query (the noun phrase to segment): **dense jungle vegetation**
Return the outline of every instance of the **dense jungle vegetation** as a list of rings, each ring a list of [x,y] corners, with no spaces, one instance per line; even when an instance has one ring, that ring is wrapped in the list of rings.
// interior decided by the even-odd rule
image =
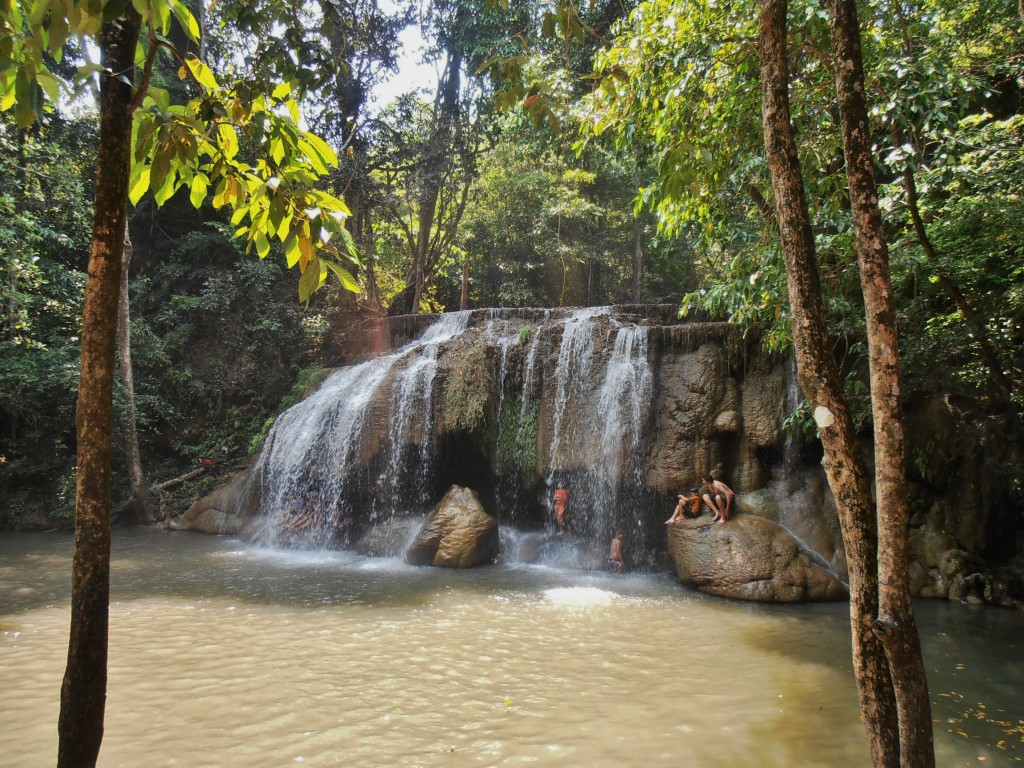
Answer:
[[[24,527],[68,519],[74,484],[76,538],[68,662],[61,694],[58,765],[94,766],[102,738],[107,664],[111,497],[134,496],[134,513],[150,518],[144,478],[174,477],[201,459],[223,466],[245,461],[272,417],[327,367],[344,361],[350,340],[377,317],[469,307],[668,302],[742,324],[773,350],[795,350],[798,380],[810,404],[791,421],[819,433],[849,565],[853,668],[874,765],[934,766],[927,682],[910,600],[906,459],[922,483],[946,447],[925,435],[904,437],[903,408],[939,397],[966,426],[991,422],[1000,467],[985,467],[1009,533],[1020,533],[1024,205],[1024,6],[1007,0],[762,1],[761,5],[703,0],[538,5],[498,0],[384,6],[373,0],[228,0],[209,5],[197,0],[17,0],[0,5],[0,209],[3,345],[0,349],[0,525]],[[415,23],[440,74],[436,90],[373,104],[374,87],[397,68],[400,31]]]
[[[326,0],[319,4],[225,2],[203,10],[201,43],[211,70],[256,78],[280,56],[291,57],[304,121],[330,144],[341,160],[321,182],[352,210],[345,224],[360,252],[359,295],[332,280],[304,302],[280,243],[247,249],[226,209],[191,205],[188,191],[140,198],[130,212],[130,295],[135,414],[143,464],[152,483],[183,474],[203,455],[225,466],[244,462],[275,413],[296,398],[321,369],[344,361],[346,341],[379,315],[476,307],[673,303],[745,324],[780,351],[792,345],[785,279],[761,132],[755,12],[742,5],[667,0],[546,7],[445,2],[387,9],[373,0]],[[1024,340],[1024,55],[1023,21],[1015,2],[866,2],[861,9],[874,148],[898,310],[907,398],[942,392],[1019,424]],[[97,130],[94,99],[87,88],[28,125],[8,110],[0,127],[0,260],[3,344],[0,348],[0,523],[7,526],[51,526],[72,519],[79,331],[94,191]],[[791,6],[791,95],[830,325],[862,428],[869,417],[863,380],[864,317],[854,264],[851,222],[831,70],[826,12],[812,2]],[[396,71],[400,30],[417,25],[441,77],[436,92],[411,92],[387,104],[373,103],[374,88]],[[179,79],[180,62],[165,48],[155,58],[153,81],[176,104],[194,96],[195,84]],[[115,502],[130,495],[124,464],[127,397],[119,384],[116,393]],[[67,85],[91,54],[70,38],[52,72]],[[176,26],[169,38],[184,52],[191,44]],[[912,460],[926,474],[929,457],[921,451]]]

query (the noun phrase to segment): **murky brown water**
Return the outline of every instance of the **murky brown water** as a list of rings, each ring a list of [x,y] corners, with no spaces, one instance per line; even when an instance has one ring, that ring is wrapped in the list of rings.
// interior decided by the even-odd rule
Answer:
[[[142,530],[115,534],[109,694],[101,766],[274,767],[287,766],[724,766],[853,767],[869,765],[850,669],[846,606],[756,606],[707,598],[687,591],[667,576],[609,576],[536,567],[499,566],[467,572],[421,569],[346,553],[282,553],[255,549],[230,539]],[[940,766],[1013,765],[1024,760],[1024,615],[939,603],[918,605],[931,683]],[[0,766],[47,766],[55,763],[55,732],[67,639],[70,538],[62,535],[3,534],[0,542]]]

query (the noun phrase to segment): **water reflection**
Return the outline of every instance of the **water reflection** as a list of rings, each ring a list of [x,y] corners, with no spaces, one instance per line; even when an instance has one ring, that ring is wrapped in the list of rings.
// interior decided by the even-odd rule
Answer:
[[[143,530],[116,534],[112,574],[110,694],[101,766],[458,766],[513,765],[865,766],[869,763],[850,670],[848,617],[844,605],[763,606],[717,600],[688,592],[667,576],[612,576],[531,566],[505,565],[465,572],[423,568],[341,552],[280,552],[254,548],[229,539]],[[67,642],[70,537],[20,534],[0,537],[0,733],[0,767],[54,764],[58,696]],[[1020,685],[1024,682],[1020,614],[929,602],[917,607],[928,662],[941,766],[1007,765],[1022,761]]]

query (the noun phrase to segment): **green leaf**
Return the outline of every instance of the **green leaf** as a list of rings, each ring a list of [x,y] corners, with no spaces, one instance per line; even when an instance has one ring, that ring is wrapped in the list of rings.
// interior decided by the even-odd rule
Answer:
[[[206,198],[208,190],[208,179],[205,174],[197,173],[192,177],[190,192],[190,200],[193,206],[198,209]]]
[[[190,39],[195,42],[200,42],[201,33],[199,25],[190,10],[179,0],[169,0],[171,10]]]
[[[150,176],[151,170],[148,165],[140,164],[133,164],[132,180],[130,188],[129,197],[132,205],[137,205],[139,201],[149,188],[150,184]]]
[[[220,86],[209,67],[193,55],[189,55],[185,62],[196,81],[204,88],[211,91],[216,89]]]
[[[360,287],[352,275],[343,267],[330,260],[323,260],[323,262],[336,276],[344,288],[349,291],[356,294],[361,294],[362,292]]]
[[[266,235],[261,231],[257,231],[254,236],[254,240],[258,256],[262,259],[266,257],[270,252],[270,244]]]
[[[321,285],[321,277],[319,260],[314,257],[307,264],[299,281],[299,299],[302,303],[308,301],[310,297]]]

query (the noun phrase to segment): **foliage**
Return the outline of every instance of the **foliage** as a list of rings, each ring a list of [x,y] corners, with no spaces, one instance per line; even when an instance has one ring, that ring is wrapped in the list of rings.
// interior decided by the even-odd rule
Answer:
[[[219,461],[244,459],[256,434],[290,389],[298,373],[316,354],[302,313],[290,293],[293,289],[283,269],[271,260],[255,261],[246,258],[230,235],[230,227],[212,224],[176,238],[173,247],[158,260],[143,247],[141,255],[149,260],[145,278],[133,282],[135,369],[140,432],[150,451],[157,450],[190,460],[199,455],[214,455]]]
[[[1024,407],[1021,385],[1024,380],[1024,294],[1021,287],[1024,282],[1024,202],[1018,181],[1024,176],[1024,116],[1018,114],[1001,121],[983,113],[965,118],[943,143],[934,161],[919,171],[922,213],[928,223],[928,232],[941,261],[936,265],[926,258],[914,233],[909,227],[900,233],[893,246],[894,275],[904,300],[901,315],[905,327],[919,329],[907,346],[906,359],[923,380],[948,379],[964,391],[985,393],[991,385],[989,371],[979,356],[972,328],[940,285],[935,273],[939,268],[954,280],[984,320],[988,337],[1002,362],[1003,371],[1015,385],[1016,409]],[[906,199],[901,188],[890,186],[883,201],[895,214],[902,214]]]
[[[490,399],[492,386],[492,377],[484,345],[473,345],[465,346],[459,353],[446,378],[443,394],[444,402],[444,422],[450,429],[470,432],[480,428],[485,424],[487,415],[487,405]]]
[[[0,304],[3,313],[0,319],[0,456],[0,485],[8,487],[27,480],[40,481],[66,471],[70,463],[67,448],[73,444],[74,406],[78,383],[78,331],[81,314],[81,294],[85,279],[83,267],[88,247],[85,223],[90,216],[87,148],[93,134],[90,125],[55,121],[41,130],[23,131],[7,122],[0,124]]]
[[[525,471],[537,471],[539,457],[537,445],[539,410],[539,403],[535,402],[524,408],[520,395],[507,399],[501,414],[496,450],[496,461],[500,468],[517,467]]]

